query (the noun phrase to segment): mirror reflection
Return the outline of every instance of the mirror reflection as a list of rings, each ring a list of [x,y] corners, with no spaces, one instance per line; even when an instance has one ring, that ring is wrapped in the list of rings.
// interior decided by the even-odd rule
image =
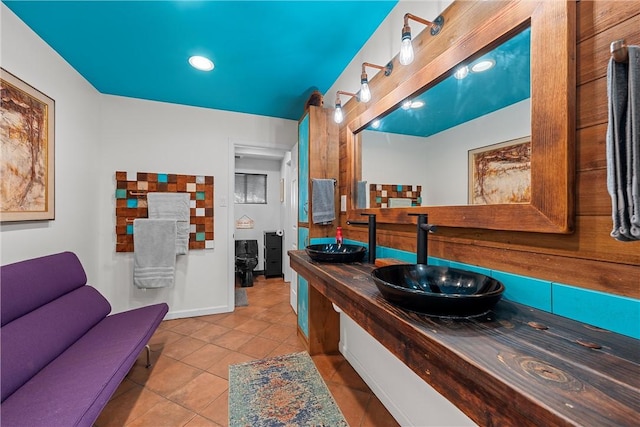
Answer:
[[[450,75],[424,92],[404,101],[400,106],[383,117],[373,121],[358,135],[361,139],[362,175],[357,184],[357,208],[424,206],[508,203],[528,203],[530,176],[531,93],[530,86],[530,27],[522,31],[491,50],[471,58],[452,71]]]

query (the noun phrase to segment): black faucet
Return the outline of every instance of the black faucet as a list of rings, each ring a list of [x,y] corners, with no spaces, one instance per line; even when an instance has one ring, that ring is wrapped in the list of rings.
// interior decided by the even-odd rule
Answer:
[[[437,226],[433,224],[428,224],[428,214],[408,214],[414,216],[418,216],[417,225],[417,264],[421,264],[428,265],[428,233],[437,231]]]
[[[370,214],[364,213],[360,215],[369,216],[368,222],[360,221],[354,221],[348,220],[346,224],[353,225],[361,225],[368,224],[368,262],[375,265],[376,253],[376,214]]]
[[[368,262],[371,264],[375,264],[376,254],[376,214],[360,214],[368,217]]]

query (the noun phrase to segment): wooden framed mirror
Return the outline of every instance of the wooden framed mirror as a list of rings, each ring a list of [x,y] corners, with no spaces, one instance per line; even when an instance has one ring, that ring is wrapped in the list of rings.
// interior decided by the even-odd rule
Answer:
[[[551,233],[569,233],[573,231],[574,209],[575,62],[575,3],[560,1],[523,1],[507,2],[455,2],[442,13],[446,23],[437,37],[424,30],[414,39],[415,61],[407,66],[399,65],[397,57],[392,60],[393,72],[388,78],[377,74],[369,83],[374,97],[366,104],[350,100],[344,107],[345,119],[340,130],[341,145],[345,148],[346,174],[348,201],[347,220],[361,221],[361,213],[376,213],[378,223],[410,224],[416,220],[407,213],[429,213],[429,221],[440,226]],[[380,207],[357,209],[357,183],[362,177],[362,133],[375,119],[389,114],[405,100],[434,87],[452,74],[457,66],[497,47],[525,30],[530,34],[530,198],[528,203],[506,203],[479,205],[464,204],[385,208]]]

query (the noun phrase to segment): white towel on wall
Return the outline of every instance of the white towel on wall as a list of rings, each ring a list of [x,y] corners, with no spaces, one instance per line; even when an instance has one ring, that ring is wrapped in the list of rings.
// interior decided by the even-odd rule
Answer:
[[[147,194],[148,216],[151,219],[172,219],[177,221],[177,231],[175,249],[176,247],[176,254],[181,255],[188,254],[190,226],[190,193],[165,193],[151,192]]]
[[[620,241],[629,241],[640,240],[640,78],[640,47],[636,46],[628,46],[629,64],[616,62],[612,57],[608,67],[607,78],[609,121],[607,131],[606,146],[607,168],[607,187],[612,200],[612,216],[613,224],[611,236]]]
[[[139,288],[153,288],[168,287],[174,285],[176,255],[175,251],[176,231],[176,221],[169,219],[134,219],[134,258],[133,281],[135,286]]]

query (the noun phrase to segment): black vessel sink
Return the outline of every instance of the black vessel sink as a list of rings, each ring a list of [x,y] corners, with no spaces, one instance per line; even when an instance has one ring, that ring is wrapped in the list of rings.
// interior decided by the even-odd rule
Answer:
[[[418,264],[401,264],[376,268],[371,274],[376,285],[385,299],[408,310],[430,315],[448,317],[472,317],[486,314],[500,299],[504,290],[504,286],[501,282],[482,274],[453,268]]]
[[[317,244],[306,246],[306,252],[312,260],[320,262],[335,263],[347,263],[358,262],[362,260],[366,251],[366,248],[362,246],[349,244]]]

